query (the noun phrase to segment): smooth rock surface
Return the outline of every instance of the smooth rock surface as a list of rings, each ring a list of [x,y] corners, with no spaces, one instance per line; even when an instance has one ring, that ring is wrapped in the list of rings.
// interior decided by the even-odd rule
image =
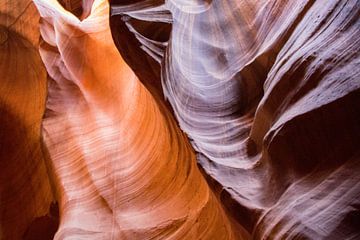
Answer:
[[[139,46],[160,63],[162,85],[165,97],[169,100],[181,127],[188,135],[197,153],[197,158],[225,207],[250,234],[252,239],[359,239],[359,202],[360,192],[359,179],[360,121],[359,16],[360,6],[358,1],[242,1],[238,0],[210,1],[208,6],[198,10],[203,1],[191,1],[195,6],[179,7],[179,1],[138,1],[132,4],[117,0],[112,0],[112,32],[126,31],[116,26],[127,26],[129,35],[133,33]],[[157,35],[143,29],[158,23],[169,24],[173,27],[167,41],[159,41]],[[136,69],[135,59],[137,55],[130,46],[125,48],[115,41],[122,55],[127,56],[129,64]],[[166,47],[156,49],[153,45]]]
[[[197,167],[195,155],[186,137],[180,130],[170,112],[160,99],[156,100],[152,94],[143,86],[134,73],[122,59],[112,40],[108,19],[109,4],[102,0],[94,1],[90,15],[80,20],[55,1],[36,0],[35,3],[41,15],[40,31],[44,41],[40,48],[42,59],[50,76],[45,116],[43,120],[43,137],[51,159],[51,171],[55,179],[57,199],[59,199],[60,225],[54,239],[195,239],[199,238],[212,239],[236,239],[234,230],[219,202],[211,191]]]
[[[22,239],[24,233],[30,224],[37,218],[47,214],[50,204],[54,199],[47,171],[46,158],[42,151],[41,136],[41,123],[45,107],[46,89],[46,71],[43,65],[38,51],[39,29],[38,25],[39,15],[32,1],[0,1],[0,239]]]
[[[256,1],[234,0],[58,0],[5,0],[0,3],[0,239],[236,239],[360,239],[360,221],[360,5],[358,0],[317,1],[313,0],[262,0]]]

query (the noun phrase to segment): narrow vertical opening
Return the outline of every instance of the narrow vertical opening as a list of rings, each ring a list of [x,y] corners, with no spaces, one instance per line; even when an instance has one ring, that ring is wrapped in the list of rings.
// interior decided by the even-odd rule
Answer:
[[[86,17],[90,15],[91,11],[91,8],[93,4],[94,0],[58,0],[58,1],[65,9],[73,14],[81,20],[85,19]]]

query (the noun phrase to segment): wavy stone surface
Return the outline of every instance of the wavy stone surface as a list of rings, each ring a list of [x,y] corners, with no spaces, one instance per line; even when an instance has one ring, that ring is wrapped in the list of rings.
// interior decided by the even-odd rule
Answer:
[[[360,205],[359,169],[360,129],[359,21],[360,5],[358,1],[242,1],[238,0],[216,1],[188,1],[184,4],[177,0],[159,1],[137,1],[133,4],[127,4],[122,1],[112,0],[113,32],[127,32],[138,40],[132,47],[141,49],[160,63],[164,94],[171,104],[181,127],[188,135],[198,155],[198,160],[225,207],[247,230],[253,239],[359,239]],[[134,53],[132,48],[122,46],[120,39],[117,44],[122,55],[127,57],[130,66],[136,67],[136,59],[140,53]],[[150,29],[160,22],[162,27],[170,23],[172,27],[171,34],[163,37],[169,41],[159,41],[158,33]]]
[[[180,131],[169,110],[144,87],[120,56],[112,40],[108,19],[109,4],[102,0],[94,2],[90,15],[80,20],[66,10],[56,1],[36,0],[35,3],[41,15],[40,31],[44,42],[40,47],[41,56],[50,76],[45,116],[43,120],[43,135],[51,160],[60,212],[60,225],[54,239],[192,239],[196,238],[215,239],[231,239],[235,238],[231,225],[223,209],[197,168],[195,155],[184,134]]]
[[[299,0],[292,1],[278,0],[115,0],[108,1],[51,0],[17,1],[4,0],[0,7],[0,239],[356,239],[360,238],[360,41],[360,5],[358,0],[335,0],[331,1]]]

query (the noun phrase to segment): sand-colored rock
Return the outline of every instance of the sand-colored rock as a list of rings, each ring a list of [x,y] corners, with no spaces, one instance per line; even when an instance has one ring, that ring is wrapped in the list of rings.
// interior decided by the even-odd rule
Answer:
[[[160,99],[156,99],[141,83],[119,54],[112,40],[108,18],[109,5],[106,1],[100,0],[94,2],[89,16],[81,20],[65,9],[57,1],[37,0],[35,2],[41,16],[41,35],[44,41],[40,48],[42,59],[50,76],[45,115],[43,121],[43,137],[51,159],[51,171],[55,181],[57,199],[59,199],[60,225],[54,239],[236,239],[232,227],[223,209],[197,168],[195,155],[186,137],[180,130],[170,112]]]
[[[92,1],[68,0],[0,1],[0,239],[245,239],[360,239],[360,35],[359,4],[357,0],[316,1],[312,0],[263,0],[255,1],[233,0],[98,0]]]

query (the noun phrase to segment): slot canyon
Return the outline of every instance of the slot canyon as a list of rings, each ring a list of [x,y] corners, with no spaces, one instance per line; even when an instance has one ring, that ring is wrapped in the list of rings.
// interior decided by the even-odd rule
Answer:
[[[143,240],[149,239],[230,240],[295,239],[360,240],[360,0],[4,0],[0,0],[0,240],[55,240],[108,239]]]

